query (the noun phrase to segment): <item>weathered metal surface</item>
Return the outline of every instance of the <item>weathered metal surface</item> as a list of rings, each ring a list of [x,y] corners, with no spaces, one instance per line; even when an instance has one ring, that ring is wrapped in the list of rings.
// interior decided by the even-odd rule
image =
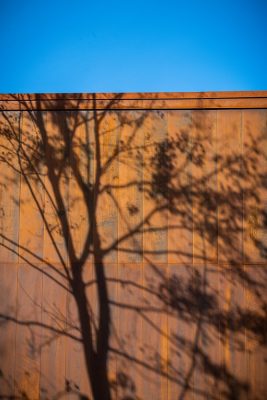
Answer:
[[[94,94],[0,95],[0,297],[0,392],[1,396],[34,399],[182,399],[265,399],[267,395],[266,375],[267,339],[266,313],[267,257],[267,185],[267,92],[227,92],[223,93]]]

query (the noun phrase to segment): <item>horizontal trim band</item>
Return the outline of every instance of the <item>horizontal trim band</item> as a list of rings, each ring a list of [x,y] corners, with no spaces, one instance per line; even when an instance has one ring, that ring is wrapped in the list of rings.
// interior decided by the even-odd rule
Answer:
[[[177,96],[175,97],[164,98],[163,94],[154,94],[154,98],[148,98],[146,94],[139,94],[136,99],[128,98],[129,94],[123,94],[109,95],[105,98],[99,98],[100,94],[96,95],[91,94],[79,95],[80,96],[88,96],[88,98],[70,98],[68,94],[48,95],[0,95],[0,110],[20,111],[27,110],[74,110],[78,109],[83,110],[111,110],[130,109],[137,110],[192,109],[263,109],[267,108],[267,92],[229,92],[228,97],[221,97],[226,94],[223,92],[217,92],[218,97],[202,97],[200,92],[199,97],[191,98],[177,94],[172,94]]]

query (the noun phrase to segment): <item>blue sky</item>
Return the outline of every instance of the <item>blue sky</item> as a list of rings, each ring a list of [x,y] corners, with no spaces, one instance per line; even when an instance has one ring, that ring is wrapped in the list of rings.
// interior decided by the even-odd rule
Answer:
[[[1,42],[0,93],[37,92],[116,92],[245,90],[267,90],[267,0],[220,0],[207,1],[203,0],[159,0],[131,0],[117,1],[45,0],[0,0],[0,28]]]

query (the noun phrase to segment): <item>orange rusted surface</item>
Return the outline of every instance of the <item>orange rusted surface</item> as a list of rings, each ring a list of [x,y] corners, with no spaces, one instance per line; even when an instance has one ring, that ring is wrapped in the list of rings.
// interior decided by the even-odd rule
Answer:
[[[267,245],[267,91],[255,92],[71,94],[28,94],[0,95],[0,370],[0,396],[33,399],[151,399],[267,399],[266,375]]]

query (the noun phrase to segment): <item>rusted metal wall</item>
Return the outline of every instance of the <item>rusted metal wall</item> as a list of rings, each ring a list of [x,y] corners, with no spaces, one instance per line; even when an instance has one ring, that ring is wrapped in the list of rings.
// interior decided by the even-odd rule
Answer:
[[[41,95],[0,95],[0,106],[0,390],[1,398],[52,399],[68,398],[75,399],[266,399],[267,325],[266,321],[267,245],[267,92],[226,92],[222,93],[200,93]]]

